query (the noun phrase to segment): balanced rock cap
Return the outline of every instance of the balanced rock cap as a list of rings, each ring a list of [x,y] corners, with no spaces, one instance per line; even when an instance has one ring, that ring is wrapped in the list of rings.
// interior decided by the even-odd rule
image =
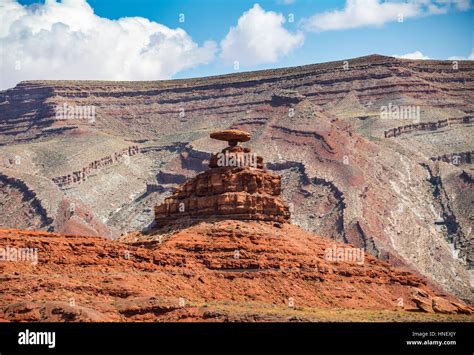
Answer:
[[[223,131],[219,131],[211,133],[210,136],[212,138],[218,140],[230,142],[246,142],[250,140],[251,136],[252,135],[248,132],[240,130],[221,130]]]

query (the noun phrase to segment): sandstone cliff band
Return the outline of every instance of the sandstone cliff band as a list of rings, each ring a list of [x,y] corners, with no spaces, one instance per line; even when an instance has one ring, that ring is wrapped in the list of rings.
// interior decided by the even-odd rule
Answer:
[[[415,124],[411,124],[403,126],[398,127],[384,131],[384,137],[386,138],[397,137],[403,134],[409,133],[415,131],[431,130],[435,130],[446,127],[453,124],[466,124],[472,122],[473,116],[463,116],[465,117],[450,118],[434,122],[424,122]]]
[[[124,149],[120,151],[92,162],[87,166],[82,168],[81,170],[75,171],[67,175],[56,177],[52,179],[54,183],[61,187],[67,186],[74,183],[79,183],[85,181],[87,177],[96,171],[107,166],[111,165],[120,160],[124,157],[129,157],[140,153],[140,148],[135,145]]]

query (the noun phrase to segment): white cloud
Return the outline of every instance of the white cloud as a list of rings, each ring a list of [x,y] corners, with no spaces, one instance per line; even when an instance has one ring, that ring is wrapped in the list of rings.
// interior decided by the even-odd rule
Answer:
[[[401,55],[393,55],[393,57],[404,59],[422,60],[426,60],[430,59],[429,57],[424,55],[423,53],[419,51],[414,51],[416,52],[413,52]]]
[[[467,58],[463,56],[453,56],[448,58],[448,60],[474,60],[474,51],[473,49]]]
[[[225,38],[221,42],[221,58],[227,63],[232,63],[237,61],[242,65],[253,65],[265,63],[273,63],[283,56],[287,55],[295,49],[303,44],[304,40],[304,35],[300,32],[292,34],[283,27],[285,20],[284,16],[271,11],[265,11],[256,3],[252,8],[243,14],[239,19],[236,27],[231,27]]]
[[[141,17],[134,17],[111,20],[97,16],[85,0],[64,0],[60,2],[46,0],[44,4],[28,6],[22,6],[14,0],[2,0],[0,6],[2,17],[0,24],[0,45],[2,52],[0,89],[11,87],[22,80],[41,79],[56,79],[133,80],[145,80],[166,79],[183,70],[212,61],[215,57],[216,43],[211,41],[205,42],[203,46],[198,46],[183,29],[173,29]]]
[[[414,0],[402,2],[398,1],[366,0],[347,0],[344,9],[340,10],[334,10],[316,14],[301,21],[302,26],[308,31],[319,32],[331,30],[338,30],[349,29],[367,26],[381,26],[389,22],[393,22],[421,16],[434,15],[448,12],[452,8],[461,11],[465,11],[471,8],[469,0]]]
[[[444,5],[448,6],[450,5],[454,5],[455,8],[460,11],[466,11],[470,9],[472,5],[470,0],[437,0],[438,3]]]
[[[303,25],[306,30],[318,32],[329,30],[335,30],[355,28],[365,26],[380,26],[387,22],[397,21],[400,15],[405,19],[419,15],[420,11],[420,6],[415,3],[406,3],[382,2],[378,0],[347,0],[346,4],[344,9],[325,12],[315,15],[307,19],[303,20]]]

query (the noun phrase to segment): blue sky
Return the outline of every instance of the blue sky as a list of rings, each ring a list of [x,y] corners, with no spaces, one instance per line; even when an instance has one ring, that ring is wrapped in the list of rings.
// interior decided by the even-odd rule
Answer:
[[[345,59],[371,54],[397,55],[415,58],[450,59],[473,59],[473,8],[469,0],[412,0],[408,1],[358,0],[337,1],[313,0],[272,0],[258,1],[234,0],[87,0],[65,0],[58,4],[53,1],[11,0],[0,0],[9,4],[8,11],[2,11],[6,18],[11,18],[0,33],[0,43],[3,57],[1,90],[21,80],[36,79],[73,79],[148,80],[205,76],[236,72],[235,61],[239,64],[237,70],[243,71],[299,65]],[[134,23],[130,24],[122,18],[137,17],[149,20],[152,24]],[[180,14],[184,14],[184,22],[180,22]],[[117,23],[126,31],[119,31]],[[10,74],[12,65],[17,69]]]
[[[469,56],[473,47],[474,10],[468,11],[453,11],[443,15],[437,15],[405,20],[401,23],[397,22],[388,23],[380,27],[369,27],[347,30],[306,34],[305,44],[289,55],[282,58],[276,63],[267,63],[247,68],[249,70],[302,65],[352,58],[370,54],[401,55],[418,51],[433,59],[446,59],[453,56]],[[199,43],[209,39],[218,41],[224,37],[231,26],[235,26],[240,16],[257,2],[264,9],[285,15],[294,14],[294,22],[284,24],[289,31],[298,31],[299,20],[313,14],[330,10],[343,9],[346,2],[345,0],[297,0],[287,5],[282,1],[212,0],[91,0],[89,2],[98,15],[113,19],[129,16],[141,16],[173,28],[180,27],[184,29]],[[175,77],[182,77],[213,75],[234,71],[233,66],[215,64],[185,71]],[[179,23],[179,16],[182,12],[185,16],[185,23]]]

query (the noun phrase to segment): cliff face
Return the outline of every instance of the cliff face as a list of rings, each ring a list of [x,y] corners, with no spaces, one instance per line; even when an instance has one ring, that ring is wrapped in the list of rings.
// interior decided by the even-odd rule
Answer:
[[[246,146],[265,160],[267,169],[281,175],[281,199],[289,205],[292,222],[309,231],[364,248],[370,253],[395,265],[409,265],[450,291],[466,299],[472,299],[469,275],[472,269],[473,241],[470,201],[473,193],[472,180],[462,178],[471,175],[472,161],[465,152],[472,152],[474,97],[474,62],[460,61],[456,70],[449,61],[411,61],[379,56],[348,59],[349,69],[339,62],[207,78],[158,82],[95,82],[45,81],[25,82],[0,94],[0,165],[3,175],[11,179],[20,179],[35,193],[39,204],[31,210],[28,197],[4,200],[0,214],[2,227],[27,227],[60,230],[69,224],[74,232],[118,237],[121,232],[146,228],[155,218],[154,207],[171,195],[186,178],[192,178],[206,170],[212,155],[222,147],[208,137],[216,129],[244,129],[253,135]],[[197,186],[192,185],[193,193],[177,198],[187,202],[186,211],[193,214],[192,201],[206,201],[213,210],[216,204],[238,206],[247,214],[250,207],[263,204],[232,190],[232,199],[219,202],[212,191],[206,191],[204,198],[197,196]],[[52,179],[61,179],[131,146],[137,146],[140,152],[89,172],[85,181],[59,186]],[[95,108],[95,119],[56,119],[56,108],[64,104]],[[417,117],[380,116],[388,107],[416,107]],[[202,175],[203,184],[214,179],[227,188],[227,174],[217,171]],[[243,169],[241,173],[251,180],[266,181],[262,174]],[[10,194],[12,185],[0,184],[3,196]],[[31,211],[46,211],[36,219],[28,217]]]
[[[60,187],[66,187],[71,184],[84,182],[87,178],[89,176],[97,172],[97,171],[110,165],[118,162],[123,159],[128,159],[132,156],[140,152],[139,146],[131,146],[118,152],[116,152],[110,155],[94,161],[90,163],[85,167],[77,171],[72,172],[66,175],[56,177],[51,180]]]

